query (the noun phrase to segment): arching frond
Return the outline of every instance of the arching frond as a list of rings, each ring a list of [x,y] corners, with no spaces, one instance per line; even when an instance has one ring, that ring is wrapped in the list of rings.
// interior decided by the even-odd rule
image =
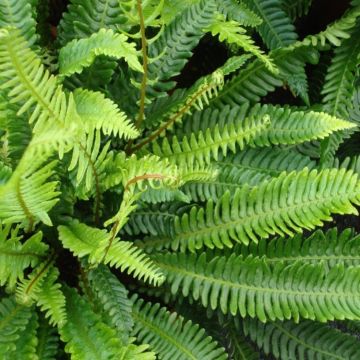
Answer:
[[[135,301],[134,308],[132,315],[135,322],[135,327],[133,333],[138,340],[147,342],[157,354],[159,359],[168,360],[192,359],[225,360],[227,356],[224,351],[211,337],[206,335],[205,330],[190,321],[186,321],[183,317],[175,313],[171,313],[165,308],[160,307],[160,304],[145,303],[142,299],[137,299],[133,296],[132,300]]]
[[[257,318],[264,322],[277,319],[293,319],[296,323],[301,318],[323,321],[338,319],[359,319],[360,313],[358,306],[360,288],[357,280],[360,272],[360,267],[345,269],[341,266],[333,267],[326,276],[322,264],[310,265],[298,262],[290,266],[280,263],[272,269],[264,261],[250,258],[243,260],[235,255],[228,257],[217,257],[208,262],[205,254],[168,254],[154,256],[156,262],[166,274],[166,281],[171,287],[172,294],[180,293],[184,296],[190,296],[201,302],[203,306],[214,309],[218,308],[224,313],[239,314],[243,317],[248,316]]]
[[[243,322],[244,332],[267,354],[273,354],[276,358],[285,360],[296,359],[303,360],[311,358],[322,360],[335,359],[355,359],[360,356],[359,341],[355,338],[327,325],[309,321],[303,321],[298,324],[289,321],[283,322],[271,322],[264,324],[256,320],[247,318]]]
[[[88,278],[91,286],[98,298],[103,308],[110,317],[112,324],[116,327],[120,334],[124,343],[128,343],[130,333],[133,327],[132,310],[132,303],[128,298],[128,292],[121,282],[111,272],[111,271],[104,266],[99,266],[97,269],[91,269],[88,273]]]
[[[163,245],[170,246],[174,249],[186,249],[195,250],[204,246],[222,248],[226,246],[231,247],[233,241],[247,243],[251,240],[256,242],[261,238],[267,238],[271,235],[278,234],[282,235],[286,234],[291,235],[304,229],[312,229],[331,219],[331,213],[350,214],[357,214],[357,210],[352,204],[359,204],[359,195],[360,189],[357,175],[343,170],[329,169],[318,172],[306,170],[299,172],[293,172],[289,174],[283,174],[277,178],[251,189],[247,185],[237,190],[232,197],[228,191],[216,204],[213,200],[209,200],[204,208],[195,207],[175,221],[176,235]]]
[[[127,270],[127,273],[156,285],[161,284],[164,280],[163,275],[155,265],[145,253],[130,242],[120,241],[117,237],[110,242],[112,235],[105,230],[100,230],[74,221],[68,225],[58,227],[59,237],[64,247],[72,251],[74,255],[80,257],[89,256],[89,260],[90,264],[98,264],[102,262],[116,268],[120,268],[123,271]]]
[[[77,38],[70,42],[60,50],[59,57],[59,71],[62,76],[69,76],[75,73],[80,73],[86,67],[90,66],[94,61],[96,56],[103,55],[117,59],[125,59],[129,66],[135,70],[141,72],[143,71],[142,67],[138,59],[136,48],[134,43],[129,43],[126,35],[114,33],[111,29],[101,29],[96,33],[92,34],[90,37],[78,40]]]
[[[262,22],[257,28],[262,38],[268,47],[270,49],[274,49],[287,46],[295,42],[297,38],[295,28],[286,14],[282,9],[282,0],[244,0],[245,4],[261,18]]]

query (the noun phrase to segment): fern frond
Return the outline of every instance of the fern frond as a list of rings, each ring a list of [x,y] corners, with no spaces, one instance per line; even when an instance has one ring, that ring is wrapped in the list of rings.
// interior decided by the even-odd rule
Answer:
[[[58,352],[59,342],[58,334],[57,333],[56,328],[50,326],[46,320],[42,317],[40,317],[39,326],[37,333],[38,342],[36,352],[39,360],[55,360]]]
[[[287,46],[295,42],[297,38],[297,35],[294,27],[286,13],[282,9],[282,0],[245,0],[244,3],[262,19],[262,23],[257,28],[262,38],[270,50]]]
[[[124,113],[118,108],[116,104],[99,92],[95,92],[84,89],[77,89],[74,93],[74,98],[76,105],[76,110],[82,120],[85,131],[88,132],[101,129],[104,134],[118,136],[127,139],[136,138],[139,134],[138,132]]]
[[[194,207],[175,221],[175,235],[167,245],[175,249],[181,248],[183,250],[187,248],[193,251],[204,246],[223,248],[224,246],[231,247],[233,241],[247,243],[251,240],[257,242],[259,238],[267,238],[271,235],[280,234],[292,235],[302,231],[301,228],[312,229],[323,224],[323,221],[331,220],[331,213],[347,214],[357,214],[357,210],[352,204],[359,204],[360,188],[357,175],[344,170],[328,169],[320,171],[304,169],[300,172],[293,172],[289,174],[283,174],[277,178],[251,189],[247,185],[237,190],[232,197],[228,191],[215,205],[214,200],[209,200],[204,208],[198,208]]]
[[[28,158],[24,157],[6,184],[0,186],[0,196],[1,200],[0,207],[0,217],[5,224],[18,222],[32,229],[33,225],[39,221],[51,226],[52,222],[48,214],[49,210],[57,203],[59,192],[56,191],[57,182],[49,180],[56,162],[50,162],[44,166],[42,161],[36,161],[32,160],[34,164],[29,164]]]
[[[264,261],[250,258],[243,260],[235,255],[228,257],[217,257],[208,262],[205,254],[167,254],[154,256],[156,262],[166,274],[166,281],[171,287],[172,295],[181,292],[184,297],[189,296],[201,302],[204,307],[208,306],[212,309],[218,308],[225,314],[230,313],[234,316],[239,313],[242,317],[248,316],[257,318],[263,322],[276,320],[293,319],[296,323],[301,318],[316,320],[323,322],[336,319],[359,319],[360,313],[358,305],[360,288],[358,281],[360,273],[360,268],[351,268],[345,269],[341,266],[334,267],[326,275],[322,264],[310,265],[298,262],[290,266],[280,263],[272,269]]]
[[[104,266],[99,266],[97,269],[91,269],[88,273],[88,278],[91,286],[104,309],[110,317],[112,323],[116,328],[121,336],[124,343],[128,343],[130,333],[133,327],[132,310],[132,303],[128,298],[128,292],[121,282],[111,273],[109,269]]]
[[[263,257],[269,265],[276,265],[277,263],[282,262],[289,264],[299,261],[306,263],[316,264],[320,262],[324,265],[325,269],[328,270],[337,265],[343,264],[347,267],[360,265],[360,256],[357,256],[358,252],[357,249],[360,249],[360,240],[359,236],[355,236],[351,229],[347,229],[339,233],[336,227],[325,232],[318,230],[306,238],[300,235],[289,238],[282,237],[273,239],[269,242],[262,238],[258,244],[250,243],[249,246],[237,245],[230,252],[245,256]]]
[[[137,299],[135,295],[132,299],[134,302],[134,308],[132,314],[135,321],[135,327],[133,333],[139,341],[144,341],[150,344],[151,348],[155,351],[160,359],[167,360],[189,359],[226,360],[227,356],[222,348],[210,337],[206,335],[205,330],[194,324],[189,320],[185,322],[185,319],[174,312],[170,313],[166,308],[162,307],[158,304],[145,303],[142,299]]]
[[[240,105],[248,102],[255,103],[259,102],[262,97],[271,92],[276,88],[286,84],[290,85],[296,95],[301,95],[307,102],[307,79],[304,67],[306,62],[316,63],[318,60],[318,55],[317,51],[310,47],[295,48],[290,46],[287,48],[277,49],[269,53],[269,56],[279,70],[279,74],[273,74],[268,70],[263,62],[257,59],[240,72],[230,80],[226,82],[216,99],[210,101],[214,106],[231,105]]]
[[[66,343],[65,347],[65,351],[70,354],[72,359],[77,360],[105,360],[113,358],[117,358],[121,359],[122,346],[120,340],[116,338],[116,334],[115,330],[111,328],[101,321],[98,315],[93,312],[89,303],[84,300],[81,296],[77,294],[74,289],[65,289],[66,301],[66,312],[68,315],[68,320],[66,324],[59,329],[61,340]]]
[[[213,36],[219,36],[219,40],[223,42],[225,41],[230,44],[235,44],[242,48],[247,52],[251,53],[264,63],[266,67],[270,72],[277,73],[278,71],[275,66],[272,60],[266,55],[263,52],[254,42],[250,36],[246,34],[246,30],[240,26],[237,21],[226,21],[224,18],[220,17],[213,22],[208,29]]]
[[[218,7],[219,12],[226,16],[226,17],[236,21],[241,25],[246,26],[256,27],[262,23],[262,19],[247,7],[244,3],[240,3],[236,0],[216,0]]]
[[[236,154],[231,154],[224,157],[220,157],[216,163],[219,168],[218,177],[198,182],[188,182],[180,189],[195,201],[205,201],[209,199],[216,201],[229,189],[231,194],[238,188],[248,183],[252,187],[278,176],[284,171],[289,172],[296,170],[301,170],[305,167],[311,169],[315,168],[315,162],[304,156],[296,152],[277,149],[272,148],[264,148],[246,149]]]
[[[94,61],[96,56],[103,55],[117,59],[124,59],[132,69],[140,72],[144,72],[138,58],[135,43],[129,43],[126,35],[114,33],[111,29],[100,29],[99,32],[92,34],[90,37],[79,40],[75,39],[62,48],[59,53],[59,71],[62,76],[69,76],[75,73],[80,73],[86,67],[90,66]]]
[[[204,34],[203,29],[210,25],[212,21],[217,8],[214,0],[201,0],[189,6],[172,21],[169,26],[165,28],[158,40],[149,45],[149,58],[158,58],[149,65],[149,78],[156,78],[156,83],[150,86],[148,90],[149,94],[154,95],[166,95],[163,93],[174,87],[175,83],[169,80],[180,73],[180,71],[184,66],[192,55],[192,51]]]
[[[30,266],[35,267],[45,255],[48,249],[48,246],[42,242],[42,233],[38,232],[23,243],[20,240],[14,233],[11,233],[9,238],[7,238],[7,229],[0,226],[0,285],[2,286],[6,284],[12,289],[18,280],[22,280],[24,276],[24,270]]]
[[[116,30],[118,26],[125,23],[126,19],[120,6],[118,0],[72,0],[63,16],[58,28],[58,41],[63,46],[73,39],[79,39],[88,37],[97,32],[102,28]]]
[[[170,142],[166,137],[161,144],[154,142],[152,151],[159,157],[166,158],[175,163],[192,163],[196,161],[201,164],[210,162],[212,158],[217,160],[219,151],[226,155],[228,150],[235,152],[238,147],[241,151],[245,145],[256,146],[268,146],[272,144],[294,144],[318,138],[324,138],[334,131],[356,127],[352,123],[341,120],[323,113],[294,111],[289,108],[282,108],[269,105],[257,105],[249,110],[247,106],[239,107],[235,106],[231,107],[227,106],[223,107],[221,111],[211,108],[196,114],[189,122],[191,126],[185,128],[185,132],[180,130],[180,134],[186,133],[180,142],[175,135]]]
[[[22,35],[26,40],[30,46],[33,46],[37,40],[38,37],[36,33],[36,22],[34,18],[34,2],[30,0],[3,0],[0,4],[0,28],[12,27],[19,29]]]
[[[36,332],[38,325],[37,313],[33,312],[31,317],[24,330],[21,332],[19,337],[14,344],[17,349],[12,352],[6,354],[4,359],[25,360],[30,360],[37,359],[36,348],[38,341],[36,336]]]
[[[289,321],[283,322],[270,322],[265,324],[253,319],[246,318],[243,322],[244,332],[267,354],[273,354],[276,358],[285,360],[296,359],[302,360],[309,359],[317,359],[321,360],[336,359],[356,359],[360,356],[359,341],[355,338],[327,325],[316,322],[308,321],[303,321],[298,324]]]
[[[8,297],[3,297],[0,303],[0,355],[5,356],[7,352],[15,350],[16,346],[15,345],[16,341],[19,339],[20,335],[24,330],[29,322],[32,315],[32,309],[21,305],[17,304],[14,297],[6,298]]]
[[[127,273],[145,281],[149,281],[155,285],[161,284],[164,280],[163,275],[149,258],[138,248],[130,242],[121,241],[117,238],[113,239],[108,250],[107,248],[112,237],[106,230],[100,230],[74,221],[68,225],[58,227],[59,237],[64,247],[70,250],[76,256],[80,257],[89,256],[89,260],[90,264],[98,264],[102,262],[116,268],[120,268],[122,272],[127,269]]]

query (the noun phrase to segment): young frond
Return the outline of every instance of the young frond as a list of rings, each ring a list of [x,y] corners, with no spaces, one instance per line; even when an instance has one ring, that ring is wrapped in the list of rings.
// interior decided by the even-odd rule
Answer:
[[[60,131],[66,129],[70,138],[71,133],[77,124],[77,116],[73,99],[71,95],[67,96],[62,89],[57,83],[57,79],[45,69],[36,53],[29,49],[29,45],[17,29],[9,28],[11,29],[1,29],[0,34],[0,67],[1,73],[0,78],[2,82],[0,89],[8,91],[8,96],[11,102],[17,103],[21,106],[18,112],[18,116],[31,109],[31,115],[29,118],[29,123],[34,125],[34,133],[40,133],[50,129],[58,128]]]
[[[216,204],[212,199],[208,201],[205,207],[195,207],[175,220],[175,236],[165,245],[170,246],[174,249],[184,249],[188,248],[193,251],[201,248],[205,245],[210,248],[216,247],[221,248],[225,246],[232,247],[234,241],[247,244],[251,240],[256,242],[261,238],[267,238],[271,235],[291,235],[302,231],[302,228],[313,229],[332,219],[331,213],[346,214],[357,214],[357,210],[352,204],[358,205],[360,201],[360,188],[358,177],[350,171],[332,169],[328,169],[318,172],[314,170],[310,171],[306,168],[301,171],[282,175],[268,182],[264,182],[257,187],[242,186],[230,197],[230,192],[226,192]]]
[[[121,111],[116,104],[99,92],[95,92],[84,89],[77,89],[74,93],[74,98],[76,105],[76,110],[82,121],[82,126],[84,127],[85,131],[89,133],[95,130],[101,130],[106,135],[113,135],[128,139],[136,138],[139,134],[128,118],[125,113]]]
[[[263,62],[268,70],[273,73],[277,73],[278,71],[275,66],[271,58],[264,54],[262,50],[256,45],[253,40],[250,36],[246,34],[246,30],[242,27],[241,27],[237,21],[226,21],[223,17],[219,17],[212,23],[208,29],[212,33],[213,37],[218,35],[221,42],[225,41],[230,44],[235,44],[242,48],[246,51],[256,56],[259,60]]]
[[[135,323],[133,334],[140,341],[149,343],[151,347],[157,354],[159,359],[166,360],[194,359],[221,360],[227,359],[227,356],[222,348],[196,324],[193,324],[190,320],[186,321],[183,317],[174,312],[170,313],[166,308],[160,306],[160,304],[152,304],[134,296],[132,299],[134,302],[134,308],[132,313]]]
[[[7,353],[16,349],[15,343],[19,339],[21,334],[24,330],[29,322],[32,315],[32,309],[28,307],[17,304],[14,297],[3,297],[0,303],[0,355],[5,357]]]
[[[116,328],[121,336],[124,343],[128,342],[130,334],[134,324],[132,316],[132,303],[128,298],[128,292],[122,283],[111,272],[107,267],[101,265],[95,269],[91,269],[88,273],[89,282],[103,308],[110,317],[112,323]]]
[[[297,324],[289,321],[283,322],[270,322],[265,324],[255,319],[246,318],[243,322],[244,333],[252,339],[266,354],[272,354],[277,358],[285,360],[300,359],[298,360],[313,359],[323,360],[334,359],[356,359],[360,357],[359,340],[328,325],[310,321],[303,321]]]
[[[58,226],[59,237],[64,247],[70,250],[75,256],[82,257],[89,256],[89,264],[98,264],[102,262],[116,268],[120,268],[122,272],[126,270],[128,274],[143,280],[158,285],[164,281],[164,277],[157,267],[145,253],[131,242],[121,241],[117,238],[112,238],[112,234],[110,234],[105,230],[96,229],[75,221],[65,226]]]
[[[360,287],[357,280],[360,275],[360,267],[346,269],[342,266],[333,267],[326,275],[322,264],[311,265],[298,262],[289,266],[281,262],[272,268],[263,260],[249,258],[244,260],[235,255],[228,257],[220,256],[208,261],[205,254],[167,254],[154,256],[156,262],[166,274],[166,282],[170,285],[172,294],[181,293],[184,297],[189,296],[200,301],[203,306],[213,309],[219,308],[224,314],[230,313],[234,316],[239,314],[243,317],[248,316],[257,318],[262,322],[278,320],[292,319],[297,323],[301,318],[315,320],[323,322],[336,319],[360,319],[359,302]]]
[[[116,34],[110,29],[100,29],[99,32],[92,34],[90,37],[82,39],[75,39],[60,50],[59,57],[59,71],[62,76],[69,76],[75,73],[80,73],[86,67],[90,66],[94,61],[96,57],[102,55],[117,59],[124,59],[132,69],[141,72],[143,71],[142,67],[138,59],[135,43],[128,42],[128,38],[123,34]]]
[[[278,48],[287,46],[295,42],[297,38],[295,28],[290,19],[282,9],[282,0],[245,0],[244,3],[249,6],[250,9],[261,18],[262,22],[257,28],[261,36],[268,48],[272,50]]]
[[[36,160],[33,164],[29,164],[27,158],[23,158],[21,165],[20,163],[10,179],[5,184],[0,186],[0,218],[5,224],[18,222],[31,229],[36,222],[41,221],[45,224],[52,225],[52,223],[48,213],[53,206],[57,203],[59,192],[56,192],[57,182],[49,179],[53,173],[53,169],[56,163],[53,160],[44,166],[42,161]]]
[[[28,268],[29,266],[34,267],[42,260],[48,250],[48,246],[42,242],[42,233],[38,232],[22,243],[19,238],[14,233],[10,233],[9,239],[5,236],[2,236],[6,234],[6,228],[0,226],[0,285],[2,286],[6,284],[9,288],[13,288],[18,280],[22,280],[24,277],[24,270]]]

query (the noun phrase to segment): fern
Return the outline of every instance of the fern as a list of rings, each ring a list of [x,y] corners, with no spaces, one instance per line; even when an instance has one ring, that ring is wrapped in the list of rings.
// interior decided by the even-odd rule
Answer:
[[[255,320],[249,319],[245,319],[243,325],[245,333],[250,336],[253,341],[267,353],[273,353],[277,359],[305,359],[309,358],[326,359],[356,359],[359,355],[358,339],[344,334],[338,330],[324,324],[315,323],[310,321],[306,321],[296,324],[287,321],[282,323],[278,322],[263,324]]]
[[[57,335],[56,328],[50,327],[46,320],[40,317],[38,332],[37,336],[38,338],[38,345],[37,343],[36,353],[39,359],[44,360],[51,360],[55,359],[58,352],[58,346],[59,340]]]
[[[225,257],[216,257],[210,261],[206,260],[206,255],[165,254],[156,256],[156,261],[166,273],[167,282],[171,284],[171,293],[181,292],[183,296],[192,296],[195,300],[199,300],[204,307],[219,308],[224,313],[239,314],[243,317],[247,316],[256,317],[263,322],[267,320],[283,319],[293,319],[297,322],[302,318],[323,321],[348,318],[357,320],[360,315],[357,309],[358,289],[352,285],[359,274],[359,268],[349,268],[345,270],[342,266],[335,267],[325,276],[322,264],[308,265],[298,262],[291,266],[280,263],[271,270],[266,262],[256,259],[242,260],[235,256]],[[256,284],[251,281],[255,276],[258,280]],[[288,281],[285,285],[284,278]],[[276,306],[271,305],[276,302]]]
[[[169,313],[165,308],[161,308],[159,304],[144,303],[143,299],[139,299],[135,302],[133,315],[135,319],[135,328],[133,333],[138,336],[139,339],[144,340],[149,343],[159,356],[160,359],[205,359],[226,359],[227,357],[222,348],[218,347],[216,342],[212,341],[210,337],[206,336],[205,331],[189,321],[185,322],[185,319],[179,316],[175,313]]]

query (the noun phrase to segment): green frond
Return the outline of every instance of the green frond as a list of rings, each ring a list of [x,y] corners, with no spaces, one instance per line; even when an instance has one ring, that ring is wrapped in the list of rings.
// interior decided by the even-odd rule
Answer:
[[[305,169],[299,172],[284,173],[279,177],[253,188],[246,186],[236,190],[232,197],[227,191],[217,203],[212,200],[208,200],[205,207],[194,208],[175,220],[175,236],[163,245],[176,249],[184,249],[188,248],[193,251],[201,248],[205,245],[210,248],[216,247],[221,248],[225,246],[232,247],[233,241],[247,244],[251,240],[256,242],[261,238],[267,238],[271,235],[278,234],[282,236],[301,232],[302,228],[311,229],[323,225],[323,221],[328,221],[332,220],[331,213],[346,214],[357,214],[357,210],[352,204],[359,204],[360,187],[358,177],[350,171],[331,169],[320,171]]]
[[[58,226],[59,237],[64,247],[70,250],[76,256],[80,257],[89,256],[89,260],[90,264],[98,264],[102,262],[108,264],[112,267],[118,268],[122,271],[126,270],[128,274],[143,280],[158,285],[164,281],[163,275],[158,268],[142,250],[138,248],[131,242],[121,241],[117,238],[112,239],[112,235],[105,230],[100,230],[74,221],[66,226]]]
[[[20,337],[20,335],[24,330],[29,322],[32,315],[32,309],[28,307],[23,306],[16,303],[15,298],[11,297],[3,297],[0,303],[0,355],[4,357],[7,353],[16,349],[16,342]]]
[[[12,169],[8,166],[1,162],[0,163],[0,186],[5,184],[10,178],[12,173]]]
[[[298,43],[296,46],[301,45],[310,45],[316,47],[324,47],[328,43],[334,46],[340,46],[344,39],[348,39],[351,35],[352,30],[356,25],[357,20],[360,15],[360,6],[350,10],[343,15],[340,19],[331,24],[323,31],[315,35],[310,35],[305,37],[305,39]]]
[[[289,321],[283,322],[271,322],[264,324],[257,320],[246,318],[243,322],[244,332],[267,354],[272,354],[275,358],[284,360],[297,359],[301,360],[310,359],[326,360],[335,359],[341,360],[356,359],[360,356],[359,340],[336,329],[327,325],[316,322],[308,321],[303,321],[298,324]]]
[[[4,360],[32,360],[37,359],[36,350],[37,345],[38,341],[36,332],[38,325],[37,313],[33,312],[31,317],[25,328],[19,335],[19,337],[14,344],[16,348],[15,350],[5,355]]]
[[[120,6],[118,0],[71,0],[71,3],[68,5],[67,12],[64,13],[62,18],[58,27],[58,41],[63,46],[73,39],[79,39],[88,37],[97,32],[102,28],[116,30],[118,26],[125,23],[126,19]]]
[[[128,343],[130,333],[133,327],[132,310],[132,303],[128,298],[128,292],[124,286],[108,268],[101,265],[95,269],[91,269],[88,273],[88,277],[91,287],[94,291],[105,312],[110,316],[112,323],[118,331],[124,343]]]
[[[63,92],[61,87],[57,83],[57,79],[47,71],[36,54],[30,50],[26,41],[17,29],[2,29],[0,33],[0,66],[2,83],[0,89],[11,89],[8,93],[11,102],[17,103],[21,106],[17,114],[20,115],[31,109],[31,115],[29,118],[29,123],[34,125],[34,133],[39,134],[57,129],[62,132],[67,131],[67,142],[71,142],[72,133],[76,127],[77,118],[76,114],[75,105],[72,96],[68,96]],[[60,153],[64,152],[64,145],[59,148]],[[51,140],[57,145],[57,139]]]
[[[220,157],[216,163],[219,168],[218,177],[198,182],[190,182],[185,184],[181,189],[186,195],[190,196],[193,201],[205,201],[209,199],[216,201],[228,190],[232,193],[238,188],[248,183],[251,187],[259,185],[263,182],[279,176],[283,171],[290,172],[296,170],[300,171],[305,167],[311,169],[315,168],[315,162],[309,158],[293,151],[282,150],[270,147],[271,148],[256,148],[254,149],[248,148],[236,154],[230,154],[225,157]]]
[[[84,89],[77,89],[74,93],[74,98],[76,105],[76,110],[82,121],[85,131],[89,133],[92,131],[101,129],[104,134],[118,136],[127,139],[136,138],[139,134],[132,123],[127,117],[125,113],[121,111],[116,104],[99,92],[95,92]]]
[[[45,314],[45,317],[50,319],[49,320],[50,325],[56,325],[60,327],[64,325],[66,321],[65,302],[65,298],[61,290],[61,285],[57,282],[59,275],[59,270],[55,267],[51,267],[47,273],[46,277],[42,283],[40,289],[36,293],[36,303]]]
[[[182,191],[178,189],[171,189],[165,188],[158,190],[152,189],[150,188],[143,192],[141,196],[141,201],[154,204],[166,202],[176,201],[187,203],[191,202],[191,198],[188,196]]]
[[[66,343],[65,347],[65,351],[71,355],[71,359],[76,360],[95,360],[122,359],[121,354],[123,349],[120,341],[116,336],[115,330],[111,328],[100,320],[99,316],[92,311],[90,303],[86,302],[74,289],[65,288],[66,302],[66,312],[68,315],[68,320],[66,324],[59,329],[61,340]]]
[[[175,359],[173,360],[187,359],[198,360],[196,359],[219,360],[226,360],[227,356],[224,351],[211,337],[206,335],[205,330],[200,328],[199,325],[193,324],[190,320],[186,321],[183,317],[174,312],[170,313],[167,309],[157,304],[146,303],[141,299],[133,297],[134,307],[132,314],[135,322],[135,327],[133,333],[139,341],[149,343],[151,347],[157,354],[159,359],[166,360]]]
[[[57,182],[50,180],[56,162],[52,161],[45,165],[41,162],[32,160],[34,164],[29,164],[27,158],[23,158],[22,161],[18,166],[6,184],[0,186],[0,196],[1,200],[0,207],[0,219],[5,223],[20,223],[32,229],[33,225],[39,221],[51,227],[52,223],[48,213],[50,210],[58,201],[57,197],[60,193],[56,191]],[[29,167],[24,169],[25,166]]]
[[[38,342],[36,352],[39,360],[55,360],[58,352],[59,344],[59,338],[57,333],[56,328],[50,326],[45,318],[40,317],[39,326],[37,333]]]
[[[226,155],[229,150],[235,153],[238,149],[242,150],[245,145],[256,146],[266,146],[284,144],[294,144],[328,136],[334,131],[354,128],[354,124],[336,118],[324,113],[295,111],[290,108],[282,108],[269,105],[263,105],[259,104],[250,109],[247,104],[242,107],[232,106],[225,106],[221,110],[209,108],[204,111],[196,113],[189,121],[189,126],[184,126],[185,132],[182,128],[179,133],[186,135],[180,140],[175,135],[170,142],[166,137],[160,143],[154,142],[152,151],[159,157],[166,158],[175,163],[192,163],[196,161],[201,164],[210,162],[212,158],[218,161],[219,151]]]
[[[167,26],[161,35],[158,40],[149,45],[149,58],[158,58],[149,65],[149,78],[156,79],[156,83],[147,89],[150,95],[165,95],[164,92],[174,87],[175,83],[169,80],[180,73],[181,70],[192,55],[192,51],[204,34],[203,30],[212,23],[217,7],[214,0],[201,0],[189,6],[181,13],[177,15],[173,21]]]
[[[349,39],[343,41],[341,46],[335,49],[331,64],[328,70],[322,92],[323,98],[323,109],[331,115],[338,116],[344,119],[349,119],[349,111],[352,107],[353,84],[354,76],[358,62],[357,58],[360,53],[360,27],[357,26]],[[330,137],[327,141],[322,141],[321,158],[322,165],[325,165],[332,162],[335,152],[348,134],[349,133],[340,133],[335,136]]]
[[[281,6],[282,8],[293,21],[308,14],[310,10],[313,0],[282,0]]]
[[[231,105],[240,105],[248,102],[255,103],[259,102],[262,97],[275,90],[275,88],[285,85],[289,85],[296,95],[301,95],[307,102],[307,79],[304,68],[306,62],[316,63],[318,60],[318,54],[316,50],[311,47],[307,47],[295,48],[290,46],[287,48],[277,49],[270,52],[269,56],[279,70],[279,74],[272,73],[268,70],[263,62],[258,59],[252,62],[230,80],[225,83],[217,98],[211,101],[214,106]]]
[[[244,26],[248,26],[255,27],[262,23],[262,19],[252,11],[243,3],[236,0],[216,0],[218,7],[219,12],[226,16],[226,17],[236,21],[240,24]]]
[[[342,266],[337,266],[331,269],[326,275],[322,264],[311,265],[298,262],[289,266],[281,262],[271,269],[265,261],[251,258],[244,260],[235,255],[228,257],[217,257],[207,262],[206,254],[167,254],[153,256],[156,262],[166,274],[166,281],[171,288],[171,294],[181,293],[185,297],[190,296],[201,303],[205,307],[218,308],[225,314],[255,317],[263,322],[277,320],[292,319],[298,323],[300,318],[316,320],[323,322],[336,319],[359,319],[360,315],[359,306],[359,295],[360,289],[358,281],[360,271],[359,267],[346,269]]]
[[[33,5],[34,5],[32,0],[2,0],[0,4],[0,28],[13,27],[19,29],[21,33],[27,41],[30,46],[34,45],[38,37],[36,33],[36,22],[34,18],[34,11]]]
[[[247,52],[251,53],[264,63],[266,67],[270,72],[277,73],[278,71],[275,66],[272,60],[255,44],[253,40],[250,36],[246,34],[246,30],[242,27],[241,27],[237,21],[226,21],[223,17],[219,17],[211,24],[207,30],[209,30],[213,36],[219,36],[219,40],[223,42],[225,41],[230,44],[235,44],[242,48]]]
[[[2,286],[6,284],[9,288],[13,288],[18,280],[24,279],[24,270],[28,268],[29,266],[34,267],[42,260],[48,250],[48,246],[42,242],[42,233],[38,232],[22,243],[20,237],[16,236],[16,232],[9,233],[10,227],[0,227],[0,285]]]
[[[343,264],[347,267],[353,266],[355,267],[360,265],[360,256],[357,255],[360,249],[360,237],[355,235],[351,229],[347,229],[339,233],[336,227],[325,232],[318,230],[306,238],[300,235],[289,238],[282,237],[269,240],[261,239],[258,244],[251,243],[247,246],[241,244],[235,246],[230,253],[235,253],[244,257],[249,256],[264,258],[269,265],[274,266],[280,262],[291,264],[298,261],[306,263],[316,264],[321,262],[327,271],[337,265]]]
[[[102,55],[117,59],[124,59],[132,69],[141,72],[143,71],[142,67],[138,59],[135,43],[128,42],[128,37],[122,34],[116,34],[110,29],[100,29],[99,32],[92,34],[90,37],[82,39],[75,39],[62,48],[59,53],[59,71],[62,76],[69,76],[75,73],[80,73],[86,67],[90,66],[94,61],[97,56]]]
[[[297,38],[294,25],[292,24],[290,19],[282,9],[282,0],[245,0],[244,3],[249,6],[250,9],[261,18],[262,22],[257,28],[263,40],[269,49],[274,49],[287,46],[295,42]]]

